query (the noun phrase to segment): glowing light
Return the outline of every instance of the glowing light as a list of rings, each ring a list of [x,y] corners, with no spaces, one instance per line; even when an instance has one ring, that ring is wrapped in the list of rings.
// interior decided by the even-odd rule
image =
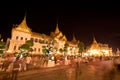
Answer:
[[[11,53],[13,51],[9,50],[5,52]]]

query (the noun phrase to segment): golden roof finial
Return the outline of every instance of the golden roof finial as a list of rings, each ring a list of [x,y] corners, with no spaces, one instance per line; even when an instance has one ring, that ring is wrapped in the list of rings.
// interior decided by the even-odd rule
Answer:
[[[27,26],[26,19],[26,17],[27,13],[26,12],[24,18],[21,23],[22,24]],[[25,27],[25,26],[24,25],[24,27]]]
[[[96,39],[95,38],[93,34],[93,43],[97,43]]]
[[[75,36],[73,32],[73,37],[72,41],[75,42],[77,41]]]
[[[55,34],[58,34],[60,32],[58,26],[58,19],[57,22],[56,27]]]
[[[27,13],[25,13],[24,19],[22,21],[18,26],[17,28],[16,26],[16,29],[24,32],[29,32],[30,34],[31,30],[27,25],[26,21],[26,17]]]
[[[93,34],[93,43],[91,45],[90,49],[92,50],[93,49],[97,49],[98,51],[99,47],[99,46]]]

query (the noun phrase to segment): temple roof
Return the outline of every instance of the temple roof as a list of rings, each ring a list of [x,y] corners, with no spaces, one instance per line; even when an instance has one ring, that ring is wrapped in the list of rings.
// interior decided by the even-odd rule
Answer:
[[[35,33],[37,32],[32,32],[32,36],[35,37],[47,39],[50,39],[51,37],[45,34]]]
[[[55,34],[58,34],[60,31],[58,27],[58,23],[57,21],[55,32]]]
[[[73,33],[73,37],[72,42],[77,42],[75,35]]]
[[[67,39],[65,35],[64,35],[62,39],[65,41],[67,41]]]
[[[67,41],[67,39],[65,35],[62,36],[58,38],[63,41]]]
[[[93,44],[97,44],[97,42],[94,36],[93,38]]]
[[[93,37],[93,43],[91,45],[90,49],[99,49],[99,42],[98,44],[95,38],[96,37]]]
[[[73,37],[71,41],[69,42],[72,44],[78,44],[79,41],[77,40],[76,39],[75,35],[73,33]]]
[[[26,33],[31,33],[31,29],[27,26],[26,20],[26,16],[25,14],[24,18],[20,24],[16,26],[18,27],[14,28],[19,31],[28,32]]]
[[[63,33],[59,30],[58,26],[58,22],[57,21],[55,32],[51,32],[50,36],[53,38],[59,39],[65,41],[67,41],[67,39],[65,35],[63,35]]]

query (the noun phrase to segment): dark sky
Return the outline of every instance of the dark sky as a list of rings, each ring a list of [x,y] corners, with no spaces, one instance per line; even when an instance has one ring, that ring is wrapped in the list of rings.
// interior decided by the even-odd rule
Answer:
[[[43,3],[45,4],[39,3],[22,4],[20,3],[15,4],[11,4],[12,6],[5,7],[1,6],[0,11],[0,33],[4,39],[11,36],[11,31],[13,23],[14,24],[19,24],[22,20],[26,12],[27,14],[27,24],[32,30],[32,31],[40,33],[44,33],[48,35],[50,34],[50,32],[55,30],[56,25],[56,21],[58,20],[60,32],[61,30],[66,36],[68,40],[71,40],[73,35],[73,34],[77,37],[75,38],[85,43],[85,45],[87,45],[91,44],[93,39],[93,35],[94,35],[97,41],[101,43],[105,43],[107,44],[114,49],[116,49],[118,46],[120,49],[120,28],[119,30],[120,24],[120,11],[119,4],[114,4],[110,1],[106,3],[108,4],[102,3],[102,2],[97,4],[90,2],[82,4],[83,3],[70,4],[52,3],[53,4],[47,3]]]

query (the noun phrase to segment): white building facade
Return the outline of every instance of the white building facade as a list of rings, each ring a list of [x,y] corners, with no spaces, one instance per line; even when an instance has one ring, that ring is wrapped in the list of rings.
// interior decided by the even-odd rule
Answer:
[[[64,36],[60,30],[59,32],[58,25],[57,23],[55,32],[51,32],[53,33],[49,36],[45,34],[35,33],[37,32],[32,32],[32,31],[27,25],[26,20],[26,16],[25,16],[21,23],[17,25],[14,25],[11,32],[11,39],[8,39],[7,42],[8,46],[7,51],[9,53],[13,53],[18,52],[18,53],[20,52],[19,47],[23,44],[28,40],[32,40],[34,42],[34,46],[32,46],[33,50],[34,51],[30,53],[33,54],[39,54],[37,55],[43,54],[43,46],[45,46],[47,48],[51,46],[54,48],[56,48],[58,49],[53,51],[54,53],[59,52],[59,49],[64,47],[64,45],[67,40],[65,36],[65,34]],[[50,42],[54,42],[54,44],[52,43]]]

